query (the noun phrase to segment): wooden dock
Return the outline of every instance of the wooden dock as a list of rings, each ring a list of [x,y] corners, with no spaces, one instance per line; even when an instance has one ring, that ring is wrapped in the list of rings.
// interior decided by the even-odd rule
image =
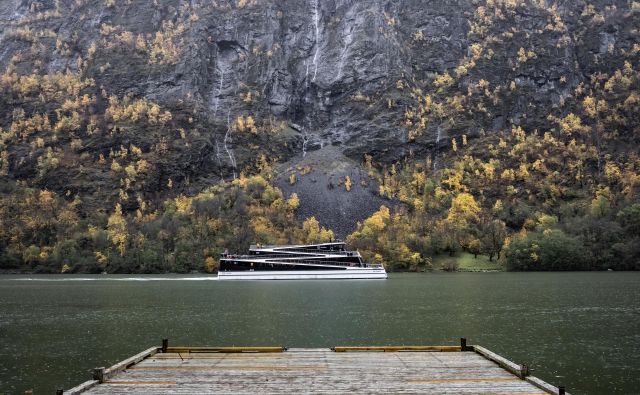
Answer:
[[[69,390],[58,390],[57,394],[199,394],[222,393],[244,394],[271,393],[415,393],[438,394],[566,394],[563,387],[557,388],[530,375],[527,367],[513,363],[479,346],[466,346],[466,340],[462,339],[460,346],[341,347],[326,348],[238,347],[169,347],[166,339],[161,347],[154,347],[108,368],[94,368],[93,379]]]

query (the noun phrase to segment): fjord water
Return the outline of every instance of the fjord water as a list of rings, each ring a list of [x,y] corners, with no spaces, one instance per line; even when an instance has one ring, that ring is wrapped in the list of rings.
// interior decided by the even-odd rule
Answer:
[[[386,281],[292,281],[232,282],[210,281],[205,277],[182,278],[177,276],[81,276],[0,276],[0,393],[51,393],[58,387],[69,388],[90,378],[90,368],[109,365],[159,343],[164,336],[174,345],[328,347],[338,345],[411,345],[458,344],[460,337],[467,337],[471,344],[480,344],[516,362],[529,364],[536,375],[554,384],[564,384],[572,394],[627,394],[640,392],[640,273],[494,273],[394,274]]]

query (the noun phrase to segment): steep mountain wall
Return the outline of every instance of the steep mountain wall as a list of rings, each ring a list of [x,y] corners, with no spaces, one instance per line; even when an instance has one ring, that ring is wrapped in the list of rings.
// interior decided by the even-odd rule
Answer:
[[[337,178],[351,174],[367,153],[377,163],[387,164],[417,155],[433,156],[437,165],[438,150],[449,148],[451,138],[464,134],[471,138],[521,125],[530,131],[550,128],[549,114],[562,116],[572,111],[575,90],[598,73],[610,73],[622,67],[622,53],[638,55],[639,4],[632,1],[569,1],[471,0],[437,1],[397,0],[283,0],[192,1],[100,0],[52,1],[5,0],[0,11],[0,68],[6,73],[0,127],[10,131],[21,118],[45,113],[53,128],[64,132],[65,101],[71,97],[58,97],[59,103],[38,103],[38,92],[26,89],[19,76],[69,74],[94,81],[81,89],[91,103],[75,119],[80,123],[69,138],[42,136],[44,144],[24,139],[7,143],[6,175],[63,193],[67,190],[113,202],[117,194],[105,194],[105,187],[86,185],[90,180],[77,172],[69,151],[110,158],[119,146],[141,146],[143,153],[168,144],[166,152],[147,159],[152,169],[137,192],[155,199],[181,190],[191,194],[216,180],[231,178],[254,167],[260,155],[283,164],[283,180],[308,151],[325,150],[328,166],[336,160],[348,166]],[[113,117],[114,96],[120,103],[144,99],[171,113],[171,121],[140,125],[138,118]],[[59,166],[49,173],[38,170],[38,158],[45,158],[49,147]],[[301,182],[300,194],[314,195],[313,188],[327,188],[324,182],[307,191]],[[83,141],[82,149],[68,149],[75,138]],[[138,205],[132,198],[124,207],[133,211]],[[86,133],[90,124],[104,134]],[[122,179],[105,173],[97,179]]]
[[[4,33],[0,63],[5,67],[15,53],[28,47],[31,42],[17,42],[10,32],[17,28],[51,30],[56,36],[73,42],[69,54],[51,50],[42,67],[49,72],[75,70],[77,57],[84,57],[92,43],[115,42],[114,48],[97,55],[88,72],[111,93],[141,95],[165,105],[180,100],[196,102],[209,117],[225,120],[248,112],[261,117],[271,115],[299,125],[302,132],[308,135],[308,149],[314,149],[329,144],[343,144],[347,153],[356,156],[367,152],[382,151],[390,153],[389,159],[397,159],[408,152],[406,129],[399,126],[397,108],[387,109],[387,97],[402,109],[404,96],[395,91],[397,80],[405,80],[409,86],[421,86],[438,74],[451,73],[469,57],[474,43],[493,50],[492,59],[483,59],[460,80],[461,90],[475,80],[484,79],[494,86],[513,81],[528,89],[526,96],[504,104],[494,116],[474,126],[488,128],[504,125],[505,120],[519,120],[536,125],[543,124],[546,110],[568,95],[601,61],[606,61],[609,46],[630,49],[637,38],[633,28],[623,16],[630,9],[629,1],[595,1],[596,9],[611,8],[602,12],[603,21],[593,28],[580,22],[587,2],[490,2],[491,6],[479,1],[326,1],[314,0],[266,1],[161,1],[154,5],[146,1],[83,1],[59,3],[57,12],[54,1],[6,1],[0,16]],[[169,29],[178,35],[176,60],[168,64],[152,65],[126,52],[126,44],[117,40],[121,32],[154,36]],[[536,58],[525,67],[512,70],[519,48],[535,51]],[[360,94],[376,102],[365,107],[353,97]],[[48,12],[60,14],[40,21],[36,17]],[[114,31],[105,35],[100,28],[105,25],[114,27]],[[250,92],[253,99],[249,106],[242,96]],[[102,73],[97,69],[108,61],[110,69]],[[41,41],[55,48],[55,37]],[[540,113],[531,114],[527,107],[540,108]],[[429,138],[435,140],[437,133],[430,129]],[[171,21],[174,28],[162,26]]]

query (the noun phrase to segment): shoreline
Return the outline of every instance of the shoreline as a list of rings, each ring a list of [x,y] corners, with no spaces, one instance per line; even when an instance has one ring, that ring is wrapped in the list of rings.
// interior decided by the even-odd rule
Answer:
[[[104,274],[98,273],[79,272],[73,273],[49,273],[22,271],[4,270],[0,270],[0,276],[23,275],[52,276],[67,276],[71,277],[90,276],[94,276],[98,277],[103,276],[155,276],[186,276],[184,277],[194,276],[198,278],[217,277],[217,273],[197,272],[184,273],[174,272],[149,272],[141,273],[137,272],[117,273],[108,273]],[[480,269],[464,269],[454,270],[432,269],[430,270],[423,270],[413,271],[409,270],[395,271],[387,272],[390,274],[425,274],[429,273],[433,274],[450,273],[572,273],[611,272],[640,272],[640,270],[614,270],[610,269],[606,270],[557,270],[519,271]]]

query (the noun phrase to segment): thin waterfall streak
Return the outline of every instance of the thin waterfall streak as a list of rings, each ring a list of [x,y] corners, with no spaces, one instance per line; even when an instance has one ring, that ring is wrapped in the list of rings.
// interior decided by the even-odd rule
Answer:
[[[306,155],[306,149],[308,141],[308,135],[306,131],[306,129],[303,135],[303,139],[302,154],[303,159]]]
[[[319,9],[318,11],[319,4],[319,0],[313,0],[314,2],[313,16],[315,32],[315,38],[314,36],[315,44],[315,50],[313,58],[314,70],[312,81],[316,80],[317,71],[318,67],[318,58],[320,46],[319,41]]]
[[[229,158],[231,165],[233,169],[233,179],[237,179],[236,171],[237,169],[235,157],[232,150],[228,147],[228,143],[231,139],[230,134],[231,129],[230,118],[230,108],[227,114],[227,125],[228,127],[223,141],[225,149]]]
[[[218,164],[220,167],[220,177],[223,182],[225,182],[224,177],[222,170],[222,161],[219,143],[217,137],[215,141],[216,151],[216,156],[218,163]]]
[[[342,50],[338,68],[337,78],[335,79],[339,80],[341,78],[342,74],[343,67],[344,63],[344,60],[347,54],[348,49],[346,43],[345,43]]]
[[[221,69],[220,80],[217,92],[215,96],[215,101],[213,114],[214,118],[216,116],[219,105],[219,100],[223,85],[224,81],[224,78],[225,74],[223,69]]]
[[[305,89],[309,88],[308,87],[309,75],[309,65],[307,61],[305,61],[306,70],[305,77]]]

